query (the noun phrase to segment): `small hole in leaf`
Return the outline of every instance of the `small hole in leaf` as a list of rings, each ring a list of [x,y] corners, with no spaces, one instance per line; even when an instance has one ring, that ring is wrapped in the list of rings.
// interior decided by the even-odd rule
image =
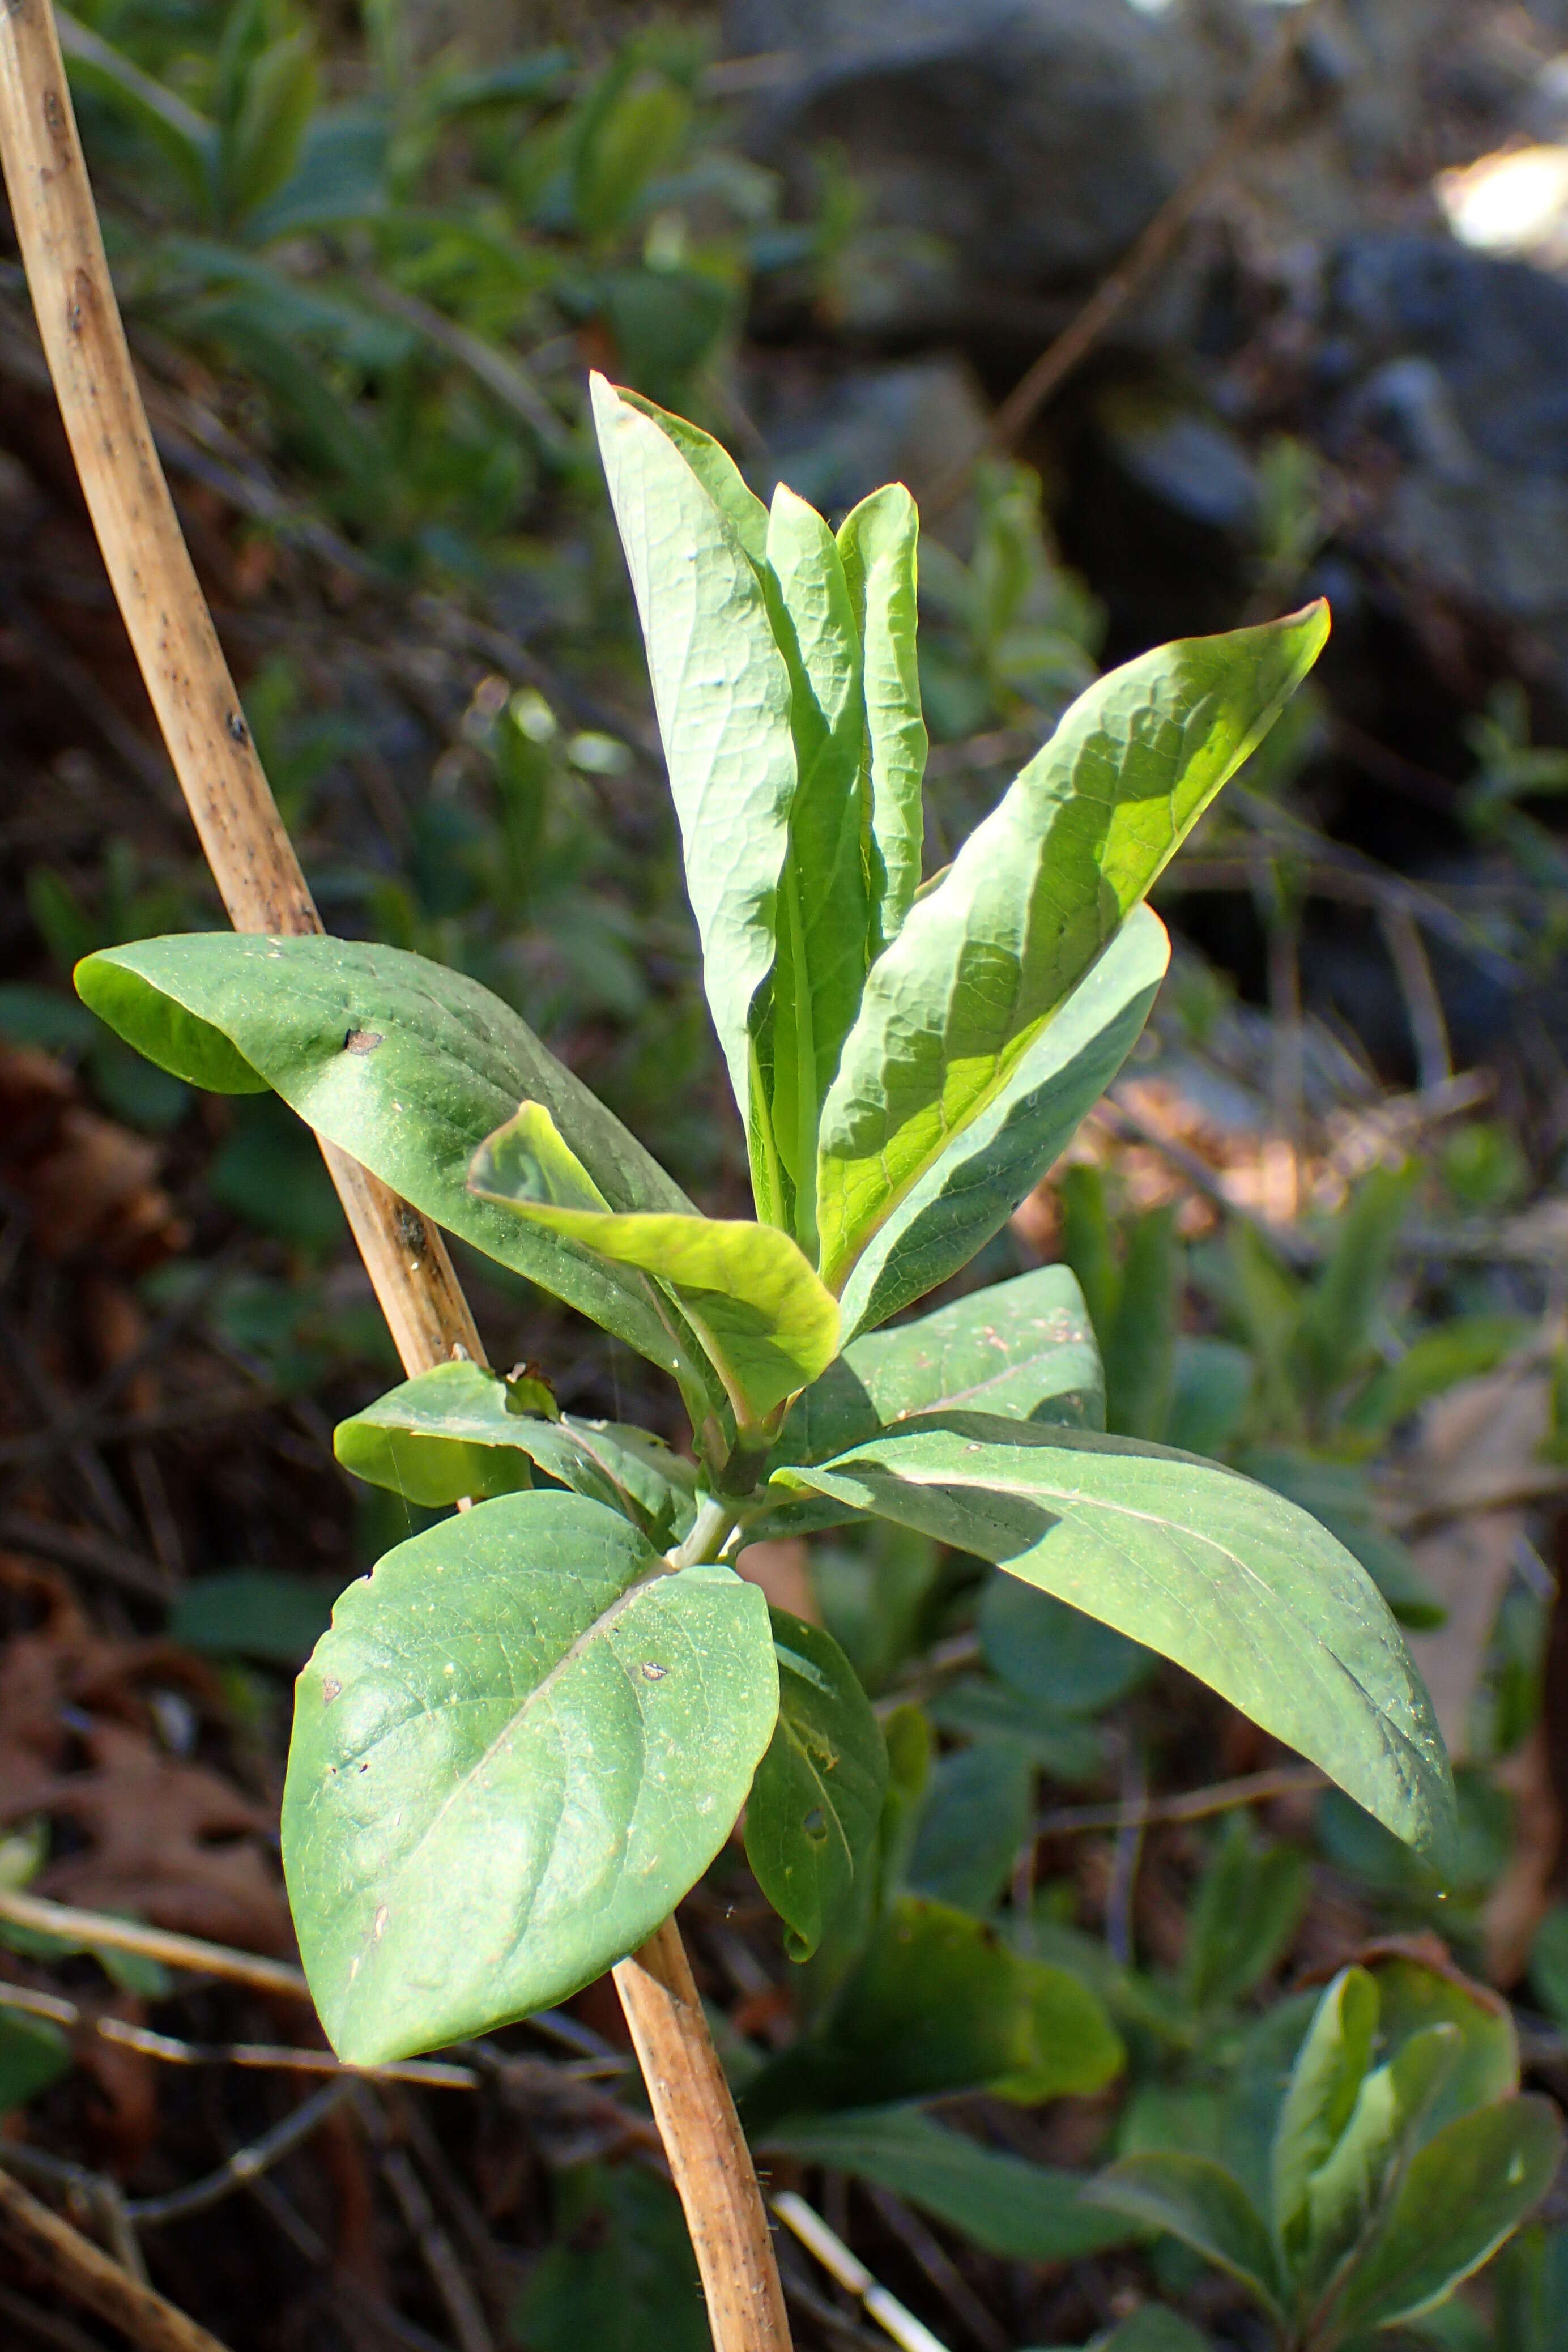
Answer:
[[[825,1816],[821,1807],[814,1807],[805,1815],[803,1825],[807,1835],[815,1842],[821,1843],[826,1838],[826,1829]]]

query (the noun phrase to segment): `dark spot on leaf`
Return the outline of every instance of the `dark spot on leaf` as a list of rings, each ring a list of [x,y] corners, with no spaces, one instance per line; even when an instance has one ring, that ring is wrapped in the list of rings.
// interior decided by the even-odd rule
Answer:
[[[361,1774],[367,1772],[369,1769],[368,1762],[362,1762],[358,1769]]]
[[[805,1814],[803,1825],[806,1833],[814,1842],[820,1843],[826,1839],[826,1830],[825,1816],[821,1807],[814,1807]]]
[[[653,1682],[664,1679],[668,1670],[654,1661],[643,1662],[641,1672],[644,1679]]]
[[[348,1032],[344,1039],[343,1051],[363,1056],[371,1054],[384,1041],[383,1033],[356,1029]]]
[[[342,1685],[337,1677],[328,1676],[323,1679],[322,1687],[322,1700],[324,1705],[330,1705],[341,1695]]]

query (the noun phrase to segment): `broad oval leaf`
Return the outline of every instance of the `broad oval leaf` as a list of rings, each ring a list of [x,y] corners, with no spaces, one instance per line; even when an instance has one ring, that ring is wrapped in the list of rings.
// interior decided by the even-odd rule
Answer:
[[[687,1363],[673,1310],[661,1311],[639,1276],[473,1196],[466,1181],[475,1143],[511,1116],[522,1097],[539,1099],[613,1208],[696,1213],[673,1180],[505,1003],[469,978],[399,950],[324,938],[277,938],[215,932],[149,940],[99,952],[76,968],[81,997],[112,1029],[158,1066],[213,1091],[276,1090],[310,1128],[344,1150],[426,1215],[574,1307],[679,1377]]]
[[[1227,778],[1243,763],[1312,665],[1328,634],[1327,607],[1320,604],[1279,623],[1163,646],[1102,677],[1076,702],[990,817],[973,832],[940,884],[914,903],[899,935],[873,966],[823,1115],[818,1208],[824,1276],[837,1291],[868,1240],[964,1127],[997,1097],[1035,1038],[1086,973]]]
[[[1415,2318],[1444,2299],[1458,2284],[1479,2268],[1546,2194],[1556,2175],[1563,2149],[1563,2127],[1555,2107],[1545,2098],[1525,2095],[1456,2117],[1412,2158],[1370,2250],[1353,2269],[1333,2311],[1335,2329],[1381,2329]]]
[[[1094,2178],[1084,2189],[1085,2198],[1146,2227],[1168,2231],[1228,2273],[1253,2293],[1270,2313],[1282,2319],[1279,2280],[1269,2233],[1234,2175],[1210,2158],[1163,2150],[1123,2158]]]
[[[914,499],[901,483],[874,491],[851,511],[838,530],[837,540],[861,645],[867,758],[871,787],[871,824],[875,856],[873,949],[879,952],[900,932],[920,884],[923,837],[922,787],[929,742],[922,715],[916,646],[918,513]]]
[[[774,1726],[779,1685],[763,1598],[722,1567],[658,1575],[656,1555],[622,1517],[576,1495],[534,1492],[485,1502],[398,1547],[338,1600],[331,1625],[299,1680],[282,1825],[285,1873],[308,1979],[332,2046],[349,2062],[372,2064],[469,2035],[563,1999],[645,1939],[712,1859],[731,1829]]]
[[[1122,2045],[1099,1998],[1068,1972],[1013,1953],[985,1924],[943,1904],[906,1896],[891,1905],[820,2028],[774,2060],[746,2087],[741,2104],[749,2126],[759,2130],[786,2116],[985,2087],[1025,2105],[1104,2088],[1125,2062]]]
[[[822,1373],[838,1350],[839,1308],[792,1238],[776,1226],[687,1214],[616,1214],[596,1207],[557,1204],[588,1196],[559,1157],[560,1139],[542,1104],[527,1103],[480,1147],[469,1175],[475,1192],[527,1222],[562,1234],[615,1265],[638,1269],[671,1292],[722,1382],[742,1430],[756,1432],[774,1408]]]
[[[418,1375],[336,1426],[333,1443],[337,1459],[355,1475],[426,1507],[447,1506],[465,1496],[479,1499],[528,1488],[531,1463],[574,1491],[618,1508],[657,1545],[665,1546],[690,1520],[695,1487],[695,1466],[639,1429],[563,1414],[552,1419],[513,1407],[513,1384],[473,1363],[453,1361]]]
[[[1281,1497],[1219,1466],[1142,1443],[952,1412],[903,1423],[826,1465],[779,1470],[773,1482],[806,1487],[901,1522],[991,1560],[1176,1661],[1276,1736],[1308,1756],[1396,1835],[1446,1866],[1458,1826],[1451,1773],[1430,1704],[1388,1610],[1363,1570],[1329,1533]]]
[[[1006,2155],[933,2122],[915,2108],[895,2105],[798,2119],[769,2130],[761,2150],[843,2172],[888,2189],[1004,2260],[1042,2263],[1066,2263],[1130,2240],[1138,2231],[1122,2221],[1081,2200],[1084,2176]]]
[[[845,1332],[849,1335],[883,1322],[959,1270],[994,1236],[1067,1146],[1080,1122],[1110,1085],[1144,1025],[1169,962],[1169,940],[1163,926],[1149,908],[1138,908],[1018,1062],[1005,1085],[952,1140],[931,1167],[909,1187],[862,1247],[841,1293]]]
[[[775,1606],[771,1612],[780,1693],[778,1719],[770,1746],[756,1771],[745,1815],[745,1851],[762,1890],[785,1924],[790,1958],[803,1962],[863,1892],[866,1875],[876,1869],[879,1828],[889,1770],[884,1737],[850,1664],[830,1634]]]
[[[739,526],[746,510],[731,494],[721,506],[693,465],[689,442],[595,374],[591,394],[600,450],[641,620],[655,701],[682,840],[688,886],[701,940],[706,992],[742,1119],[751,1118],[751,1009],[773,964],[777,890],[788,842],[789,812],[796,780],[789,676],[774,638],[756,567]]]

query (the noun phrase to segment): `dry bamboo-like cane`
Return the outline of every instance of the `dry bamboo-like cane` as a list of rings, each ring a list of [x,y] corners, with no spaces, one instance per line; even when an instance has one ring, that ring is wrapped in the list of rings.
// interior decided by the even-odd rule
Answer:
[[[46,356],[105,564],[185,800],[229,916],[237,929],[275,934],[317,933],[322,927],[254,748],[155,451],[121,320],[77,131],[50,0],[6,0],[0,6],[0,158]],[[615,1977],[648,2079],[649,2095],[699,2259],[717,2352],[788,2352],[789,2334],[766,2216],[750,2159],[673,1923],[668,1923]],[[325,1140],[321,1147],[401,1357],[410,1374],[449,1360],[457,1347],[482,1361],[481,1345],[440,1234],[422,1214]]]

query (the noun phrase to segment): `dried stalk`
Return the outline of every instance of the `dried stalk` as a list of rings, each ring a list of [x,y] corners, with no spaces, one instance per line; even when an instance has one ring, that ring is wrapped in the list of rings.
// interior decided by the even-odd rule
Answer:
[[[0,9],[0,157],[45,353],[106,567],[183,792],[230,919],[237,930],[293,935],[319,932],[322,926],[259,763],[167,489],[130,358],[77,131],[50,0],[8,0]],[[615,1973],[648,2079],[649,2095],[700,2262],[717,2352],[788,2352],[789,2335],[766,2217],[747,2150],[672,1922]],[[321,1150],[403,1361],[411,1375],[450,1359],[457,1345],[482,1362],[480,1343],[440,1234],[426,1218],[325,1139]]]
[[[0,2239],[44,2270],[69,2297],[97,2313],[147,2352],[226,2352],[220,2341],[149,2286],[135,2279],[116,2261],[29,2192],[0,2165]]]

